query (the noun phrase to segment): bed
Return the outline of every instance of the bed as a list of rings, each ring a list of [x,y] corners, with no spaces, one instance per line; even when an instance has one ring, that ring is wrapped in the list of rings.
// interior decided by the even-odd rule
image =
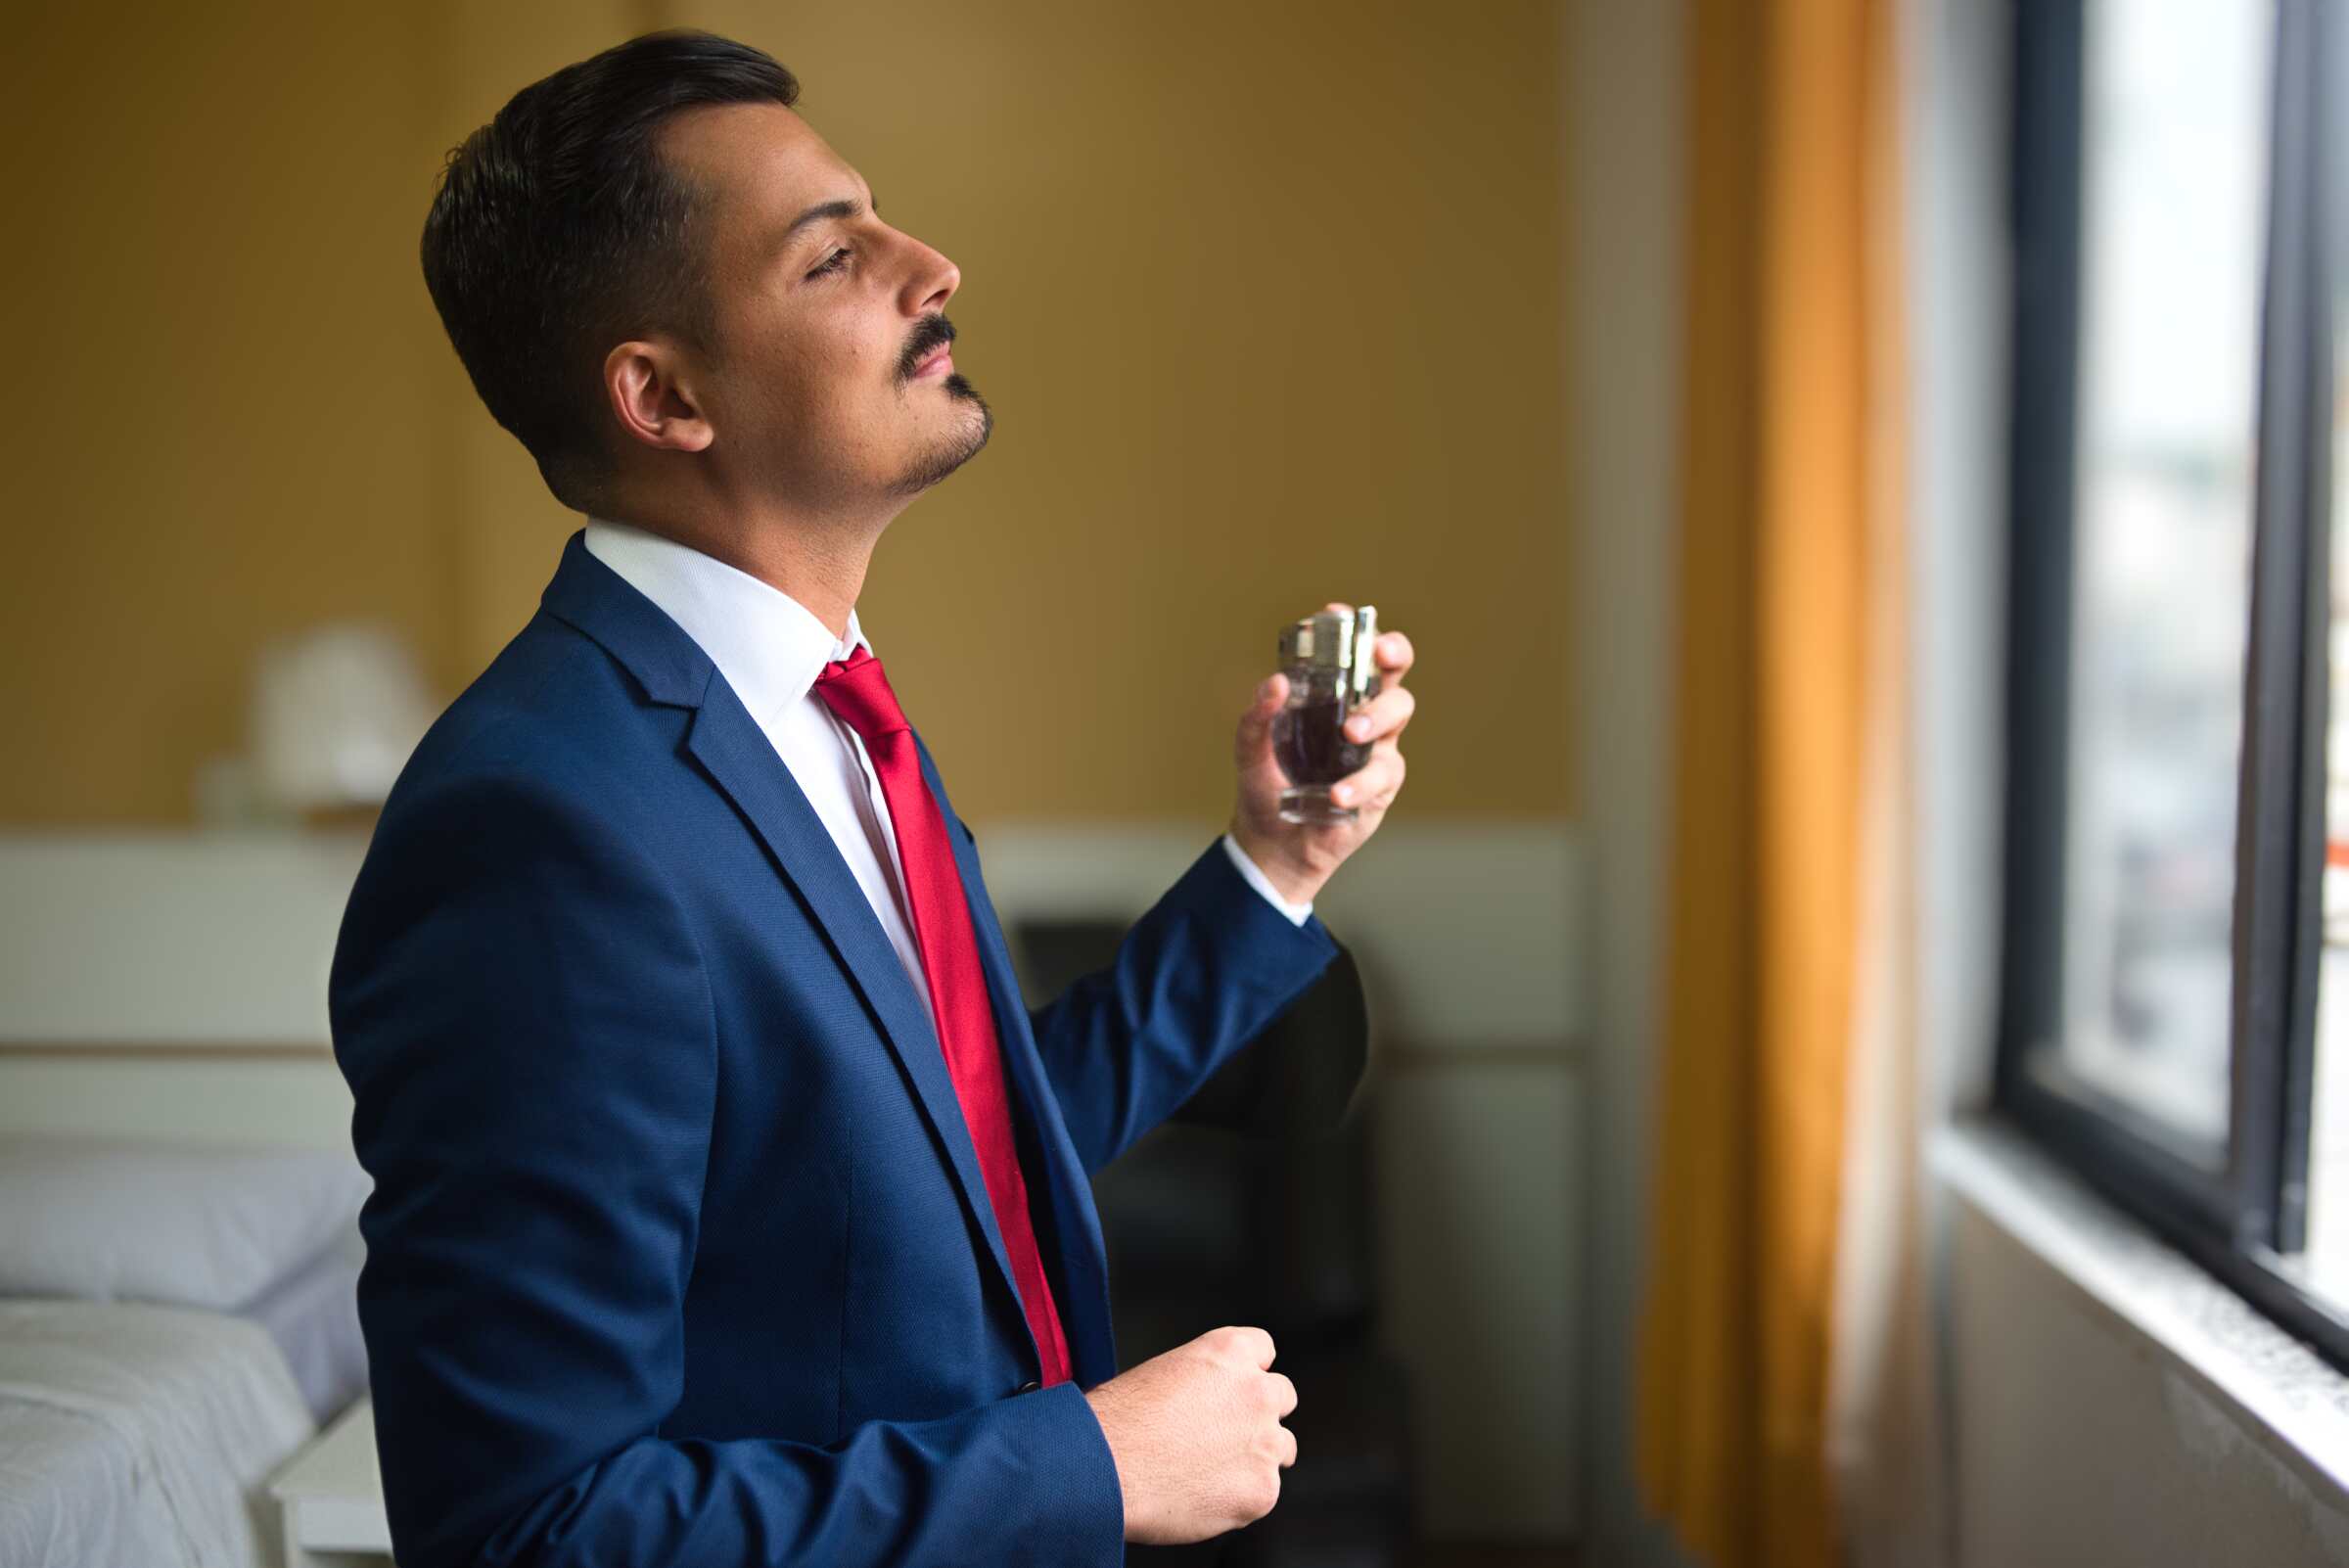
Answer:
[[[367,1180],[349,1157],[329,1151],[15,1134],[0,1138],[0,1566],[244,1568],[282,1560],[265,1481],[366,1388],[354,1290],[363,1254],[355,1222]]]

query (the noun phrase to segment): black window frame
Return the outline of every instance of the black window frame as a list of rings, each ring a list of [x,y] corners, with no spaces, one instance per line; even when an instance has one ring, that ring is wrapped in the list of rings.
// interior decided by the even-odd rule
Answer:
[[[2348,113],[2326,99],[2327,72],[2349,99],[2349,0],[2277,0],[2262,293],[2251,590],[2237,798],[2229,1135],[2224,1162],[2213,1168],[2169,1130],[2062,1069],[2053,1042],[2061,1024],[2061,982],[2085,51],[2084,0],[2021,0],[2015,7],[2009,186],[2014,263],[2010,416],[2005,921],[1995,1095],[1999,1108],[2080,1175],[2344,1368],[2349,1368],[2349,1308],[2310,1294],[2288,1258],[2304,1246],[2325,836],[2331,420],[2331,248],[2343,242]]]

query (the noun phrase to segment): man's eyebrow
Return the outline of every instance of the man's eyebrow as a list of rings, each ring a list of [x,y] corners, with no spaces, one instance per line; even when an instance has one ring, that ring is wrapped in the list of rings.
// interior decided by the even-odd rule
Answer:
[[[773,249],[779,251],[789,244],[800,232],[811,224],[822,221],[850,219],[859,215],[863,209],[862,204],[853,199],[836,199],[810,207],[799,214],[774,241]],[[872,200],[872,211],[879,216],[879,207],[877,197]]]

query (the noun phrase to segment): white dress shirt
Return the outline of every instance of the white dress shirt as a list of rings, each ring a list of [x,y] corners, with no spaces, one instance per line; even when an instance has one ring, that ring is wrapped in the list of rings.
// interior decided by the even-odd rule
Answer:
[[[844,637],[837,638],[813,613],[784,592],[711,556],[629,525],[590,517],[585,528],[584,547],[669,617],[709,657],[766,737],[822,822],[871,905],[936,1029],[936,1020],[903,890],[902,866],[883,789],[856,731],[836,716],[812,688],[825,666],[870,644],[852,607]],[[1312,904],[1287,901],[1227,832],[1221,846],[1248,884],[1299,926],[1312,914]]]

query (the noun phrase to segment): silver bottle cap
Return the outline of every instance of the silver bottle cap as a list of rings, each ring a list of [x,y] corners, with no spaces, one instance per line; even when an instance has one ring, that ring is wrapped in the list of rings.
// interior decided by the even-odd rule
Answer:
[[[1279,661],[1284,668],[1300,664],[1340,672],[1343,694],[1350,705],[1376,694],[1380,682],[1372,656],[1377,633],[1375,607],[1364,605],[1350,615],[1324,611],[1285,626],[1279,636]]]

